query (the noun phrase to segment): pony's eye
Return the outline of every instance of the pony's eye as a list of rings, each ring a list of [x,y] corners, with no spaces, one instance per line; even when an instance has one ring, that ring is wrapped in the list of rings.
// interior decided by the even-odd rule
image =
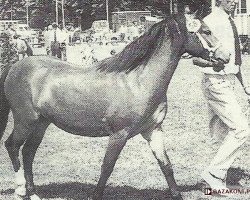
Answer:
[[[211,35],[211,31],[209,30],[207,30],[203,32],[207,35]]]

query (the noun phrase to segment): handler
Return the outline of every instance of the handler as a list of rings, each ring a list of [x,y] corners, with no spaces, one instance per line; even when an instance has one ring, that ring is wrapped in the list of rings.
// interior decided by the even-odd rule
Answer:
[[[234,91],[235,81],[236,77],[240,82],[244,89],[246,94],[250,96],[250,90],[244,86],[244,84],[240,68],[242,62],[241,58],[240,45],[237,30],[231,15],[235,9],[238,0],[217,0],[217,4],[212,13],[205,17],[204,21],[213,33],[220,41],[222,46],[231,53],[229,64],[221,65],[214,65],[214,63],[205,61],[201,59],[194,59],[194,64],[200,66],[201,71],[205,74],[203,75],[202,88],[208,104],[209,111],[211,118],[209,126],[211,135],[218,138],[218,134],[224,135],[224,140],[218,151],[208,167],[205,170],[202,174],[202,178],[209,184],[212,189],[227,189],[225,181],[226,175],[228,170],[234,161],[240,151],[240,147],[245,143],[249,136],[249,127],[247,119],[241,109]]]

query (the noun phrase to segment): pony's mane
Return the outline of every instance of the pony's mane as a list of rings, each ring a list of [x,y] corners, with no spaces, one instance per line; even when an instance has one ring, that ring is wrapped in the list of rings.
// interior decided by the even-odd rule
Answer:
[[[173,17],[169,17],[164,20],[155,24],[144,34],[126,46],[124,50],[116,55],[110,58],[108,58],[102,61],[96,66],[98,71],[107,72],[124,72],[128,73],[135,69],[139,66],[147,64],[147,63],[155,51],[157,49],[161,47],[163,42],[164,37],[168,34],[170,38],[174,39],[173,38],[175,33],[180,31],[177,23]],[[168,33],[165,32],[168,31]]]

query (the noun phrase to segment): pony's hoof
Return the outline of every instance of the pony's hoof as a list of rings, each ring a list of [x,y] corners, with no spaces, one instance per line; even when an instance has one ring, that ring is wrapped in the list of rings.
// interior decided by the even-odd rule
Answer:
[[[87,200],[102,200],[102,196],[98,195],[93,195],[89,197],[88,196]]]
[[[24,197],[26,194],[26,190],[25,186],[18,186],[15,190],[15,194],[19,196]]]
[[[14,194],[14,200],[23,200],[23,197],[18,195],[19,194]]]
[[[15,173],[15,183],[19,186],[25,185],[26,183],[26,181],[24,175],[24,171],[21,167],[18,172]]]
[[[183,199],[181,195],[182,194],[178,194],[180,195],[172,196],[172,200],[183,200]]]
[[[30,196],[30,200],[41,200],[41,198],[35,194]]]

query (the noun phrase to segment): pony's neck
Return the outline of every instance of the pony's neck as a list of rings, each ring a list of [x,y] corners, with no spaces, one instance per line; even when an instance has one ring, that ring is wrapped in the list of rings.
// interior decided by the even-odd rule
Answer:
[[[177,49],[173,48],[172,44],[171,39],[170,37],[165,37],[162,46],[157,50],[154,53],[142,72],[140,76],[140,84],[147,88],[148,90],[157,92],[158,95],[166,95],[166,93],[168,86],[176,68],[180,58],[179,51],[180,53],[179,49]]]

